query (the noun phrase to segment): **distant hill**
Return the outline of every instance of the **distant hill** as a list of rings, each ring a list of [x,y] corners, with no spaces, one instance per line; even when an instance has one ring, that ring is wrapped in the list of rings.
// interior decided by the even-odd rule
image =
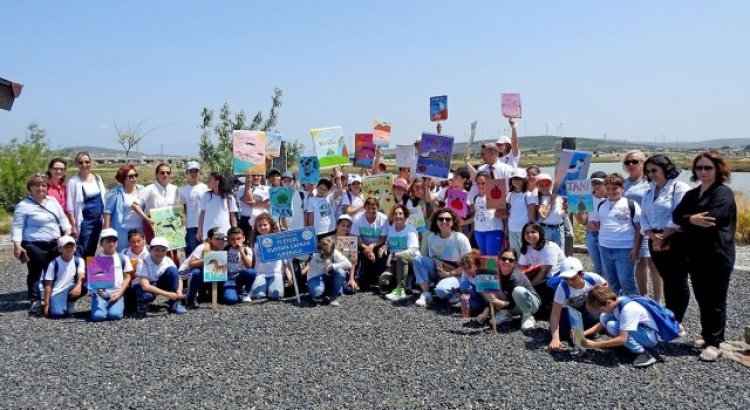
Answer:
[[[101,157],[125,158],[125,151],[120,149],[116,149],[94,146],[74,146],[53,151],[59,155],[64,156],[73,156],[78,152],[85,151],[90,153],[94,158]],[[143,153],[135,151],[131,151],[129,154],[129,158],[154,158],[156,157],[161,158],[162,154],[153,154]],[[185,156],[180,156],[165,154],[166,157],[183,157]]]

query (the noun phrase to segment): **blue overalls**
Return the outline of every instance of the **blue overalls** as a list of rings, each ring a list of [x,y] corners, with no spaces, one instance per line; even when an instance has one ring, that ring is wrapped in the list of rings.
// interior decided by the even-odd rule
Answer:
[[[103,217],[104,206],[100,192],[90,196],[87,196],[85,188],[81,185],[83,195],[82,214],[82,219],[79,231],[78,244],[78,249],[77,253],[82,257],[94,256],[96,252],[99,238],[103,224],[102,216]]]

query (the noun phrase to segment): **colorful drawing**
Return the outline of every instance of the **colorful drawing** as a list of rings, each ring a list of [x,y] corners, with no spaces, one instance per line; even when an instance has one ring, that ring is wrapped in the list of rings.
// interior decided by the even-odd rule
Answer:
[[[424,213],[421,207],[417,206],[409,209],[410,213],[405,223],[415,228],[417,231],[419,233],[427,231],[427,224]]]
[[[358,242],[358,236],[337,236],[336,239],[336,249],[340,251],[347,259],[354,262],[357,258],[358,248],[357,250]]]
[[[396,145],[396,163],[398,168],[410,168],[413,174],[416,170],[416,147],[412,144],[407,145]]]
[[[271,156],[275,158],[279,158],[281,154],[281,147],[283,136],[279,133],[274,133],[266,132],[265,137],[266,137],[265,142],[266,143],[265,150],[266,154]]]
[[[222,282],[228,280],[227,251],[211,251],[204,254],[203,275],[204,282]]]
[[[389,146],[391,139],[391,124],[388,122],[375,119],[374,122],[373,141],[377,146],[385,148]]]
[[[454,137],[429,133],[423,133],[418,150],[416,169],[416,175],[426,177],[447,178],[450,168],[450,162],[453,150]]]
[[[494,256],[478,256],[477,261],[478,273],[485,274],[496,274],[499,272],[497,266],[497,258]]]
[[[430,98],[430,120],[433,122],[448,120],[447,95],[441,96],[435,96]]]
[[[294,188],[291,186],[281,186],[275,187],[271,186],[269,190],[270,196],[270,202],[271,214],[273,218],[291,218],[293,215],[292,204],[292,200],[294,193]]]
[[[94,290],[103,289],[105,290],[115,288],[115,277],[114,258],[119,256],[105,255],[100,256],[90,257],[86,257],[87,271],[87,284],[88,288]]]
[[[475,281],[476,291],[480,293],[500,293],[500,286],[499,279],[497,274],[477,274],[475,277]]]
[[[521,103],[520,94],[516,93],[501,93],[502,108],[502,112],[504,117],[511,118],[521,118]]]
[[[574,308],[568,306],[567,310],[568,312],[570,327],[573,333],[573,343],[582,351],[586,350],[582,343],[584,336],[584,329],[582,316],[580,312]]]
[[[554,182],[554,187],[558,187],[556,193],[562,196],[566,196],[566,182],[569,180],[578,180],[587,178],[589,166],[592,158],[592,153],[587,151],[580,151],[563,149],[560,155],[560,158],[556,170]]]
[[[309,183],[317,185],[320,179],[320,168],[319,161],[318,157],[311,156],[313,157],[299,157],[298,162],[298,177],[299,183],[304,185]]]
[[[355,150],[356,150],[354,167],[370,168],[373,166],[376,149],[376,145],[373,141],[373,134],[369,133],[357,133],[355,136]]]
[[[180,249],[186,247],[185,237],[186,231],[183,213],[185,209],[181,206],[150,209],[149,213],[153,223],[152,225],[155,236],[160,236],[166,238],[169,244],[169,249]]]
[[[566,181],[566,189],[569,211],[574,212],[592,212],[594,208],[593,192],[592,190],[591,181],[587,179],[581,179],[577,180],[570,180]]]
[[[507,185],[506,180],[502,179],[488,179],[485,186],[486,194],[486,207],[489,209],[499,209],[503,210],[506,209]]]
[[[236,130],[232,132],[233,154],[233,173],[236,175],[261,174],[265,175],[266,169],[265,140],[265,132],[259,131]]]
[[[286,231],[259,236],[257,239],[261,262],[269,262],[278,260],[282,260],[304,255],[309,255],[316,252],[317,240],[314,227],[308,227],[297,230]]]
[[[318,158],[321,169],[342,165],[349,165],[350,163],[348,150],[351,148],[347,145],[347,140],[344,135],[342,127],[333,127],[314,129],[310,131],[313,142],[314,151]]]
[[[445,201],[446,206],[453,210],[458,216],[465,219],[468,212],[467,193],[456,189],[451,188],[446,191],[445,196]]]
[[[364,194],[365,198],[373,197],[379,199],[380,211],[386,213],[395,203],[395,199],[393,193],[393,176],[390,174],[380,174],[382,175],[364,177],[362,181],[362,191]]]

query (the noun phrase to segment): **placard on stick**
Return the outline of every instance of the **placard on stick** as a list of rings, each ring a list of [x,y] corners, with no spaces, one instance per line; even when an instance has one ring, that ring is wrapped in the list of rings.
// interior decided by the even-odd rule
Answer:
[[[300,157],[298,160],[298,177],[299,183],[303,185],[309,183],[317,185],[320,179],[320,167],[318,158],[313,156],[307,157]]]
[[[447,120],[448,118],[447,95],[440,96],[434,96],[430,98],[430,121],[435,122]]]
[[[570,180],[566,181],[566,190],[568,202],[568,209],[572,212],[594,212],[594,206],[593,195],[591,181],[587,179],[580,179],[578,180]]]
[[[355,161],[354,165],[357,167],[366,168],[372,168],[376,151],[376,145],[373,141],[373,134],[369,133],[357,133],[355,136]]]
[[[232,132],[233,156],[233,173],[237,175],[260,174],[265,175],[266,171],[265,136],[265,132],[259,131],[236,130]]]
[[[586,179],[588,175],[588,170],[591,162],[592,152],[587,151],[571,150],[563,149],[561,152],[555,174],[554,185],[557,195],[566,196],[566,182],[569,180],[575,180]]]
[[[502,112],[504,117],[509,118],[521,118],[522,115],[520,94],[516,93],[501,93],[502,108]]]
[[[423,133],[421,139],[418,150],[416,172],[418,176],[441,178],[447,178],[450,171],[450,163],[453,150],[454,138],[449,136],[429,133]]]
[[[319,160],[319,164],[321,169],[333,167],[340,165],[349,165],[350,163],[348,150],[350,149],[341,127],[336,126],[332,127],[313,129],[310,131],[313,142],[314,150]]]
[[[389,146],[391,139],[391,124],[388,122],[376,119],[374,121],[373,142],[378,146],[385,148]]]

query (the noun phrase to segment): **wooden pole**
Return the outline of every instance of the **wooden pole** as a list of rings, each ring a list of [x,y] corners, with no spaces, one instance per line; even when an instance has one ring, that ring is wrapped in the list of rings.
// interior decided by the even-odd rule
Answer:
[[[495,314],[494,306],[491,302],[490,304],[490,310],[491,320],[493,332],[495,334],[497,334],[497,326]]]
[[[212,310],[214,310],[218,309],[218,287],[217,282],[212,282],[211,294],[212,304]]]

